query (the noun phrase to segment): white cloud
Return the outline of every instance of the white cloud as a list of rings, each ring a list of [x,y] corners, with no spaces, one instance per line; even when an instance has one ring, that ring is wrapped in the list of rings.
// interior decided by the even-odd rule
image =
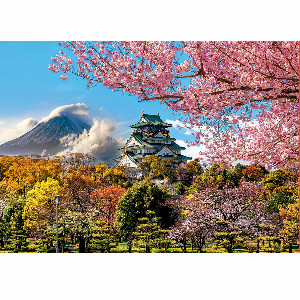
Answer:
[[[12,122],[7,124],[2,121],[0,123],[0,144],[4,143],[18,137],[22,135],[39,123],[35,118],[28,118],[18,122]],[[75,115],[80,118],[87,123],[90,123],[90,118],[88,118],[89,109],[87,105],[83,103],[76,103],[78,104],[73,104],[62,106],[56,108],[46,117],[41,120],[41,122],[46,122],[52,118],[59,115],[64,114]]]
[[[29,128],[31,128],[37,125],[38,123],[39,122],[35,119],[31,118],[28,118],[24,120],[17,124],[17,127],[21,130],[25,130]]]
[[[86,130],[79,136],[71,134],[61,139],[61,144],[64,150],[59,152],[58,155],[62,155],[77,152],[90,154],[96,157],[97,160],[106,162],[110,162],[112,158],[118,157],[121,153],[119,153],[118,148],[122,147],[125,143],[122,137],[122,130],[116,131],[115,128],[120,129],[120,125],[125,125],[121,122],[118,123],[112,120],[92,120],[89,116],[89,107],[83,103],[78,103],[58,107],[51,112],[47,117],[43,118],[41,122],[45,122],[56,116],[63,114],[67,115],[75,120],[79,117],[79,118],[92,124],[90,131]],[[38,121],[32,118],[28,118],[18,122],[14,122],[4,123],[4,121],[0,121],[0,144],[7,142],[22,135],[38,124]],[[116,136],[115,140],[112,136]]]
[[[89,108],[86,104],[82,103],[76,103],[78,104],[73,104],[61,106],[56,108],[46,117],[41,120],[41,122],[46,122],[53,118],[54,117],[59,116],[62,114],[73,114],[79,116],[87,116],[89,112]]]
[[[192,135],[192,132],[194,132],[198,129],[196,128],[191,128],[187,126],[187,125],[182,122],[178,120],[173,120],[167,119],[166,122],[167,123],[171,124],[173,128],[177,129],[184,128],[186,130],[184,134],[188,135]]]
[[[63,151],[57,154],[60,155],[65,155],[69,153],[74,153],[79,152],[93,155],[97,160],[101,161],[108,162],[112,159],[120,155],[117,149],[124,145],[125,141],[120,138],[116,140],[111,137],[115,129],[115,125],[113,121],[109,120],[93,120],[93,124],[89,132],[86,130],[79,136],[70,135],[61,139],[61,144],[68,148]]]
[[[32,118],[28,118],[18,122],[8,123],[8,124],[2,121],[0,123],[0,144],[4,143],[20,136],[24,134],[36,125],[38,124],[38,121]],[[6,126],[2,125],[5,124]]]
[[[176,142],[179,146],[184,147],[186,147],[186,149],[181,152],[182,154],[183,155],[188,156],[193,158],[191,159],[199,158],[200,154],[199,155],[200,151],[203,151],[207,149],[202,145],[196,146],[189,146],[188,148],[188,144],[185,141],[181,140],[176,140]],[[205,160],[207,159],[203,158],[204,161],[207,161]]]
[[[249,162],[245,160],[237,160],[233,162],[232,165],[235,166],[239,163],[243,165],[250,165],[250,162]]]

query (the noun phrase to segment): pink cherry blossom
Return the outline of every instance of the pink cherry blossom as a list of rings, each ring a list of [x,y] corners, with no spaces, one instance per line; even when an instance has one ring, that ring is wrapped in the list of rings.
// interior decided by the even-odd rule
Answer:
[[[63,80],[67,80],[67,76],[60,75],[59,77]]]
[[[141,101],[158,101],[175,112],[191,127],[199,128],[206,127],[206,136],[199,130],[194,137],[208,150],[199,154],[204,155],[212,161],[224,161],[228,163],[241,159],[271,167],[281,167],[298,158],[299,91],[299,42],[264,42],[148,42],[92,42],[73,42],[62,42],[62,48],[70,52],[70,58],[63,52],[56,56],[49,68],[52,72],[70,73],[92,83],[99,82],[115,91],[120,91],[139,97]]]

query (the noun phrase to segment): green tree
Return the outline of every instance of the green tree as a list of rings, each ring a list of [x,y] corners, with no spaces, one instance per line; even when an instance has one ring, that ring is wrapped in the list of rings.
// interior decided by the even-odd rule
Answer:
[[[6,243],[7,242],[6,248],[16,253],[27,249],[28,243],[26,233],[24,229],[24,222],[22,217],[25,204],[25,200],[22,198],[18,198],[14,199],[11,199],[8,205],[5,209],[3,216],[3,219],[5,226]]]
[[[91,240],[93,228],[95,227],[95,218],[96,212],[93,211],[89,212],[81,212],[66,210],[61,212],[61,216],[59,218],[59,226],[61,245],[69,235],[74,244],[79,241],[78,253],[85,253],[89,242]]]
[[[228,221],[220,220],[222,221],[216,221],[216,227],[215,240],[217,247],[221,248],[225,248],[228,253],[233,253],[236,248],[241,245],[245,239],[242,235],[242,231],[241,231],[236,227],[231,226],[230,222]]]
[[[239,175],[241,178],[242,176],[242,174],[243,170],[247,167],[239,163],[238,162],[234,168],[235,170]]]
[[[217,184],[218,188],[223,188],[224,186],[231,187],[237,187],[239,184],[241,178],[241,174],[233,167],[229,166],[226,168],[218,164],[213,164],[209,169],[199,176],[198,175],[194,181],[194,183],[191,187],[191,190],[194,190],[200,188],[198,187],[208,186],[212,184]]]
[[[144,181],[136,183],[133,187],[131,187],[121,199],[117,206],[116,223],[116,227],[118,230],[120,235],[125,238],[130,240],[130,236],[138,224],[138,219],[146,216],[146,211],[149,210],[154,211],[156,216],[160,218],[159,224],[162,228],[166,228],[171,224],[172,220],[171,215],[171,211],[169,207],[165,205],[166,201],[170,196],[167,192],[148,180],[144,180]]]
[[[51,226],[49,225],[38,238],[34,241],[33,240],[29,246],[29,247],[33,252],[44,253],[52,253],[56,251],[56,224],[52,224]],[[61,234],[59,234],[59,239],[61,242]],[[59,233],[61,233],[61,229],[59,226]]]
[[[278,230],[276,226],[277,225],[267,224],[259,224],[259,228],[260,236],[258,239],[260,243],[258,247],[259,250],[259,246],[264,252],[274,253],[275,252],[282,252],[282,248],[281,241],[278,235]]]
[[[133,234],[134,238],[133,240],[133,244],[140,248],[144,248],[146,253],[150,253],[152,248],[156,252],[166,252],[171,242],[171,240],[167,238],[168,230],[164,230],[159,226],[157,217],[155,217],[155,211],[146,210],[146,217],[140,218],[138,220],[139,224],[136,228]]]
[[[268,210],[271,212],[275,212],[278,213],[281,207],[285,208],[290,204],[294,203],[297,196],[297,189],[296,189],[292,186],[281,186],[273,189],[273,191],[268,194],[267,199]]]
[[[175,160],[173,159],[162,159],[160,166],[160,173],[163,178],[166,179],[170,180],[172,183],[176,178],[176,170],[177,164]]]
[[[0,247],[3,248],[4,246],[5,227],[5,224],[3,218],[4,213],[6,206],[7,208],[8,202],[8,201],[4,199],[0,198]]]
[[[109,253],[116,245],[115,241],[116,241],[113,230],[105,222],[101,221],[96,221],[95,223],[95,227],[92,228],[92,237],[89,243],[89,249],[93,252],[101,252],[101,253],[105,252],[105,251]]]
[[[268,174],[263,177],[262,182],[264,185],[265,189],[271,192],[277,187],[287,185],[285,184],[291,180],[291,173],[288,171],[283,169],[279,169],[279,170],[272,171]]]
[[[186,189],[186,188],[182,182],[180,181],[175,182],[172,186],[173,190],[175,195],[183,195],[185,193]]]

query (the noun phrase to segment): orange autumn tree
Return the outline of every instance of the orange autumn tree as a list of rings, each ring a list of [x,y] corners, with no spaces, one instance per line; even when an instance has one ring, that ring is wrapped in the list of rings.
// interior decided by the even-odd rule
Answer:
[[[125,194],[127,190],[117,185],[112,185],[110,186],[104,187],[104,186],[100,188],[93,191],[90,198],[91,198],[91,202],[95,203],[95,205],[99,208],[100,218],[100,219],[108,224],[112,229],[114,226],[117,205],[121,197]]]
[[[16,194],[24,196],[37,182],[45,181],[49,178],[60,181],[64,168],[58,160],[35,160],[31,158],[8,157],[4,157],[0,159],[0,172],[2,180],[0,184],[0,188],[6,196],[10,196]]]
[[[265,174],[263,173],[262,169],[254,165],[249,165],[251,166],[246,166],[242,172],[243,177],[242,179],[243,181],[252,182],[256,181],[258,182],[263,178]]]

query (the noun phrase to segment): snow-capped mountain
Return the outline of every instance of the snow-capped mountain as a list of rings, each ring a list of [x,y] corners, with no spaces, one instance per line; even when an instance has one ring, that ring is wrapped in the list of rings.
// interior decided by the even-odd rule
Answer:
[[[0,145],[0,155],[20,155],[37,154],[39,155],[43,152],[50,155],[56,154],[60,151],[64,150],[63,145],[62,146],[59,140],[71,134],[77,136],[83,133],[85,129],[89,132],[91,126],[82,120],[79,116],[66,112],[65,112],[41,122],[28,132],[17,138]]]

